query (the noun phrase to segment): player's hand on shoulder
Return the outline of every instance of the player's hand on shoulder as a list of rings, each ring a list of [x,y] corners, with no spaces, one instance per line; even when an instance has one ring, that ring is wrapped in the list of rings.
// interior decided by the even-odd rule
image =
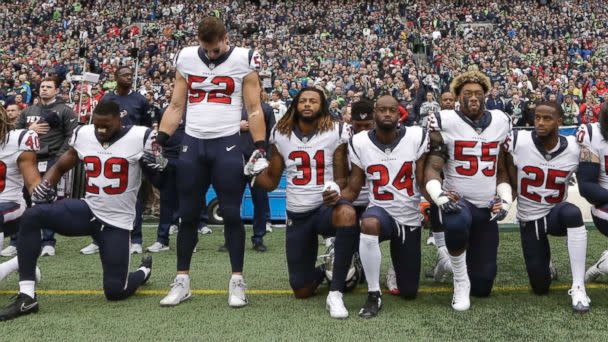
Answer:
[[[256,176],[267,168],[268,168],[269,164],[266,158],[266,152],[262,149],[256,149],[252,154],[244,168],[244,174],[248,176]]]
[[[335,206],[337,203],[341,198],[341,194],[339,186],[334,182],[328,182],[326,183],[325,183],[322,195],[324,205],[331,207]]]
[[[36,186],[32,192],[31,197],[32,202],[35,204],[50,203],[54,201],[57,197],[56,192],[51,186],[47,179],[42,179],[42,181]]]

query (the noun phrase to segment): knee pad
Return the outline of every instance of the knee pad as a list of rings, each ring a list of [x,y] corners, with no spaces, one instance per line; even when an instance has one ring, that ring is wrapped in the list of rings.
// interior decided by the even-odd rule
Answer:
[[[565,201],[560,209],[559,216],[560,221],[562,221],[566,227],[571,228],[583,226],[584,224],[581,211],[576,205],[566,202]]]
[[[118,301],[124,299],[125,299],[123,287],[119,282],[114,281],[110,282],[104,283],[104,294],[107,300],[112,301]]]
[[[466,249],[468,244],[469,234],[468,229],[464,229],[456,229],[446,230],[445,234],[445,238],[446,246],[449,251],[458,251]]]

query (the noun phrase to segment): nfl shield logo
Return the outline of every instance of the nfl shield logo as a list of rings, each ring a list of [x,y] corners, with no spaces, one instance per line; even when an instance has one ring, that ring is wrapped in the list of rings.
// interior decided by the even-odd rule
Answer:
[[[212,64],[209,64],[209,67],[211,70],[215,68],[215,64],[214,63],[210,63]]]
[[[307,143],[309,139],[307,138],[309,137],[305,137],[302,139],[303,143]]]
[[[102,146],[103,146],[104,149],[106,149],[111,145],[107,142],[104,142]]]
[[[545,157],[546,160],[548,161],[552,159],[552,156],[550,154],[546,154]]]
[[[390,154],[392,150],[390,149],[392,148],[386,148],[385,151],[386,154]]]
[[[482,130],[482,128],[478,128],[480,127],[476,128],[475,131],[478,133],[476,134],[481,134]]]

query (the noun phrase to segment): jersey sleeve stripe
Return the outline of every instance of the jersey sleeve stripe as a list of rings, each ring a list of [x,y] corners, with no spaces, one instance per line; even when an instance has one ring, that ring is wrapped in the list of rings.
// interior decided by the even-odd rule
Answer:
[[[253,49],[249,49],[248,54],[248,61],[249,65],[251,65],[254,53],[254,50]]]
[[[518,134],[518,130],[513,130],[513,137],[512,148],[514,152],[515,150],[515,149],[517,141]]]
[[[358,160],[359,158],[360,160],[360,157],[354,148],[353,141],[354,136],[350,138],[349,141],[350,148],[355,154]]]
[[[18,139],[18,145],[16,146],[21,146],[22,141],[27,132],[27,130],[23,130],[20,134],[20,135]]]
[[[435,112],[435,115],[437,126],[440,130],[443,130],[442,127],[440,113],[441,112],[437,112],[436,114]]]
[[[593,130],[591,124],[587,123],[586,126],[589,138],[589,142],[593,141],[592,140],[592,134]]]
[[[75,145],[76,141],[77,140],[79,131],[83,126],[78,126],[74,131],[74,142],[73,140],[72,144]]]
[[[422,135],[420,143],[419,148],[422,147],[423,144],[426,138],[427,133],[427,129],[426,128],[422,128]]]
[[[150,128],[148,128],[145,133],[144,136],[143,143],[144,148],[149,137],[153,130]]]

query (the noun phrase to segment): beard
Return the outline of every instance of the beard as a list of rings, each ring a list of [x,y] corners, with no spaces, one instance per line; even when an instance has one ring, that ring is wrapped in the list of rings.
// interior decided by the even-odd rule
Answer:
[[[485,102],[483,98],[484,97],[475,97],[477,100],[479,104],[478,109],[473,112],[470,108],[470,101],[472,97],[468,97],[464,96],[462,102],[462,108],[464,113],[466,114],[470,114],[476,116],[476,115],[480,115],[484,112],[485,108]]]
[[[384,131],[390,131],[396,129],[398,125],[398,121],[390,122],[384,122],[379,120],[375,120],[375,125],[377,129]]]

